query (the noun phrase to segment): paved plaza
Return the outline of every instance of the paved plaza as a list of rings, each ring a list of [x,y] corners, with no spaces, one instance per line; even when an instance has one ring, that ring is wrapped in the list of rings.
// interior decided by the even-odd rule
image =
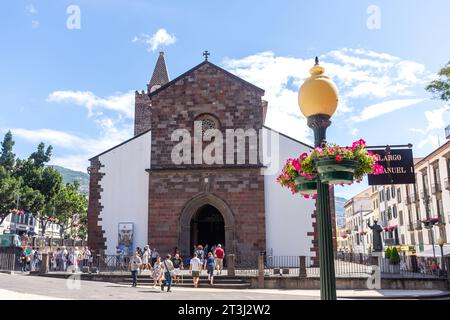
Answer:
[[[284,290],[262,289],[245,289],[239,290],[229,289],[201,288],[197,289],[191,288],[180,288],[174,287],[171,293],[163,292],[158,287],[154,288],[145,284],[134,289],[130,286],[105,282],[83,281],[76,281],[63,279],[14,274],[13,275],[0,273],[0,300],[57,300],[61,299],[90,300],[104,300],[108,299],[119,300],[222,300],[317,300],[321,297],[319,290]],[[416,290],[412,291],[396,290],[338,290],[338,299],[383,299],[404,298],[408,299],[429,298],[447,298],[448,292],[436,290]]]

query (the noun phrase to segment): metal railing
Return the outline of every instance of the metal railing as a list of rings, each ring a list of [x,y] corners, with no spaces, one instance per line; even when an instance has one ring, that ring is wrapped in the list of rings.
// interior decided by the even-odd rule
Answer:
[[[450,190],[450,183],[449,178],[445,178],[444,181],[444,187],[446,190]]]
[[[420,220],[416,220],[414,223],[415,230],[422,230],[422,222]]]
[[[431,187],[431,190],[432,194],[435,194],[443,191],[442,190],[440,183],[433,183]]]

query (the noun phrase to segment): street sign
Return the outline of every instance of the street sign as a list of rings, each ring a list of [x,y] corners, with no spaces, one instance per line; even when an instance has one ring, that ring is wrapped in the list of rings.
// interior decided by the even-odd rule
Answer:
[[[413,154],[411,149],[393,149],[386,147],[385,149],[369,150],[372,152],[379,155],[380,159],[379,163],[384,167],[384,173],[377,175],[368,174],[368,181],[369,185],[379,185],[402,184],[411,184],[415,183],[415,176],[414,169]]]

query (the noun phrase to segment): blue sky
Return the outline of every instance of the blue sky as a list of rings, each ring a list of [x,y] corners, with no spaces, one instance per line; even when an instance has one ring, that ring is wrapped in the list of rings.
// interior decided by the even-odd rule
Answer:
[[[362,136],[370,144],[386,144],[413,143],[415,156],[424,156],[445,140],[443,127],[450,121],[445,104],[432,98],[423,88],[437,70],[450,60],[450,4],[447,0],[423,1],[324,1],[154,1],[122,0],[22,1],[18,0],[0,4],[0,37],[2,45],[0,52],[0,134],[12,129],[16,142],[16,153],[21,157],[26,157],[40,140],[49,143],[55,147],[53,163],[84,171],[89,157],[132,136],[133,91],[145,89],[160,49],[165,51],[170,77],[175,77],[202,61],[203,49],[211,52],[210,60],[266,90],[266,98],[269,102],[268,126],[307,142],[311,140],[310,132],[298,110],[296,96],[298,87],[306,76],[315,55],[320,56],[322,64],[338,86],[341,94],[341,102],[328,134],[330,141],[345,145]],[[67,7],[75,4],[80,10],[80,29],[67,29]],[[337,190],[339,195],[348,196],[364,186],[360,185]],[[379,12],[379,18],[371,27],[375,12]]]

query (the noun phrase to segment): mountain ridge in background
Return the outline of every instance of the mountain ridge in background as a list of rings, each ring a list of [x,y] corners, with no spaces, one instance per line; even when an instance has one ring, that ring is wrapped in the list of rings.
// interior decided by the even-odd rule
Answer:
[[[83,195],[88,195],[89,191],[89,175],[86,173],[79,171],[72,170],[61,166],[55,165],[50,165],[50,167],[52,167],[56,170],[62,175],[63,181],[64,184],[69,183],[73,183],[74,181],[78,181],[80,185],[79,189],[80,193],[85,194]]]

